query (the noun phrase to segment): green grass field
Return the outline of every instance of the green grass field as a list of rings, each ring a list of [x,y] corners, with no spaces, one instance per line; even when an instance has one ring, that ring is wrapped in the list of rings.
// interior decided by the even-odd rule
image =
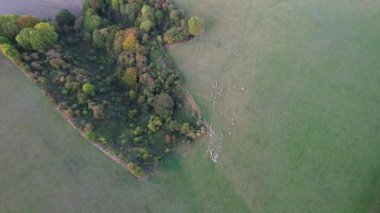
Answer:
[[[199,102],[206,116],[211,120],[215,133],[213,137],[207,137],[181,156],[174,157],[165,164],[158,175],[146,181],[138,181],[92,146],[85,143],[57,112],[41,92],[12,65],[1,56],[0,63],[0,182],[0,212],[363,212],[380,212],[380,71],[380,2],[375,0],[357,1],[297,0],[277,1],[177,0],[180,6],[205,19],[207,24],[207,33],[193,41],[171,49],[171,55],[184,77],[190,90]],[[207,152],[208,146],[215,147],[220,144],[222,148],[217,165],[212,163]]]

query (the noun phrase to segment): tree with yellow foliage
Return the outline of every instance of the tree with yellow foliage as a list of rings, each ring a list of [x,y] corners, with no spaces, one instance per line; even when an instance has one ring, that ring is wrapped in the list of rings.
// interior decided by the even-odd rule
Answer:
[[[138,77],[137,70],[134,66],[133,68],[128,68],[125,74],[123,79],[127,85],[131,88],[136,88],[138,83],[137,80],[138,82]]]

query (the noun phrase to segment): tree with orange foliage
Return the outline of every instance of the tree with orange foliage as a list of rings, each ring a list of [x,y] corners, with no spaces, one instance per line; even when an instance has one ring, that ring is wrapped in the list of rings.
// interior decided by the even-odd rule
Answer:
[[[139,42],[135,33],[133,30],[128,30],[127,33],[126,37],[123,44],[126,51],[129,51],[134,50],[139,43]]]
[[[42,21],[37,18],[32,16],[26,15],[27,16],[22,16],[17,20],[17,24],[23,29],[24,28],[32,28],[37,24]]]

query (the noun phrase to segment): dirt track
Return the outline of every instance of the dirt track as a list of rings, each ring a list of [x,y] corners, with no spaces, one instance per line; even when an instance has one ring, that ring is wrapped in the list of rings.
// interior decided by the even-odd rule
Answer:
[[[83,0],[0,0],[0,14],[27,14],[45,18],[49,17],[54,19],[55,15],[59,13],[60,10],[64,8],[70,10],[73,14],[78,15],[81,13]]]

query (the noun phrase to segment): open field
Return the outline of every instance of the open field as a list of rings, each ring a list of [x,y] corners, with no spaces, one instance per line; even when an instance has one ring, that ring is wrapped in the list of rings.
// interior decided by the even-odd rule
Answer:
[[[322,0],[290,1],[246,0],[236,1],[218,0],[178,0],[179,5],[192,13],[206,19],[207,33],[194,41],[171,49],[171,54],[178,67],[182,72],[191,91],[196,97],[213,126],[214,135],[197,144],[183,155],[170,160],[156,177],[145,181],[137,181],[131,175],[83,140],[58,114],[39,90],[1,56],[0,61],[0,201],[0,212],[228,212],[380,212],[380,105],[380,2],[375,0],[359,1],[332,1]],[[217,165],[210,161],[207,151],[208,145],[212,148],[222,147]],[[4,0],[0,0],[1,14],[3,9]]]

